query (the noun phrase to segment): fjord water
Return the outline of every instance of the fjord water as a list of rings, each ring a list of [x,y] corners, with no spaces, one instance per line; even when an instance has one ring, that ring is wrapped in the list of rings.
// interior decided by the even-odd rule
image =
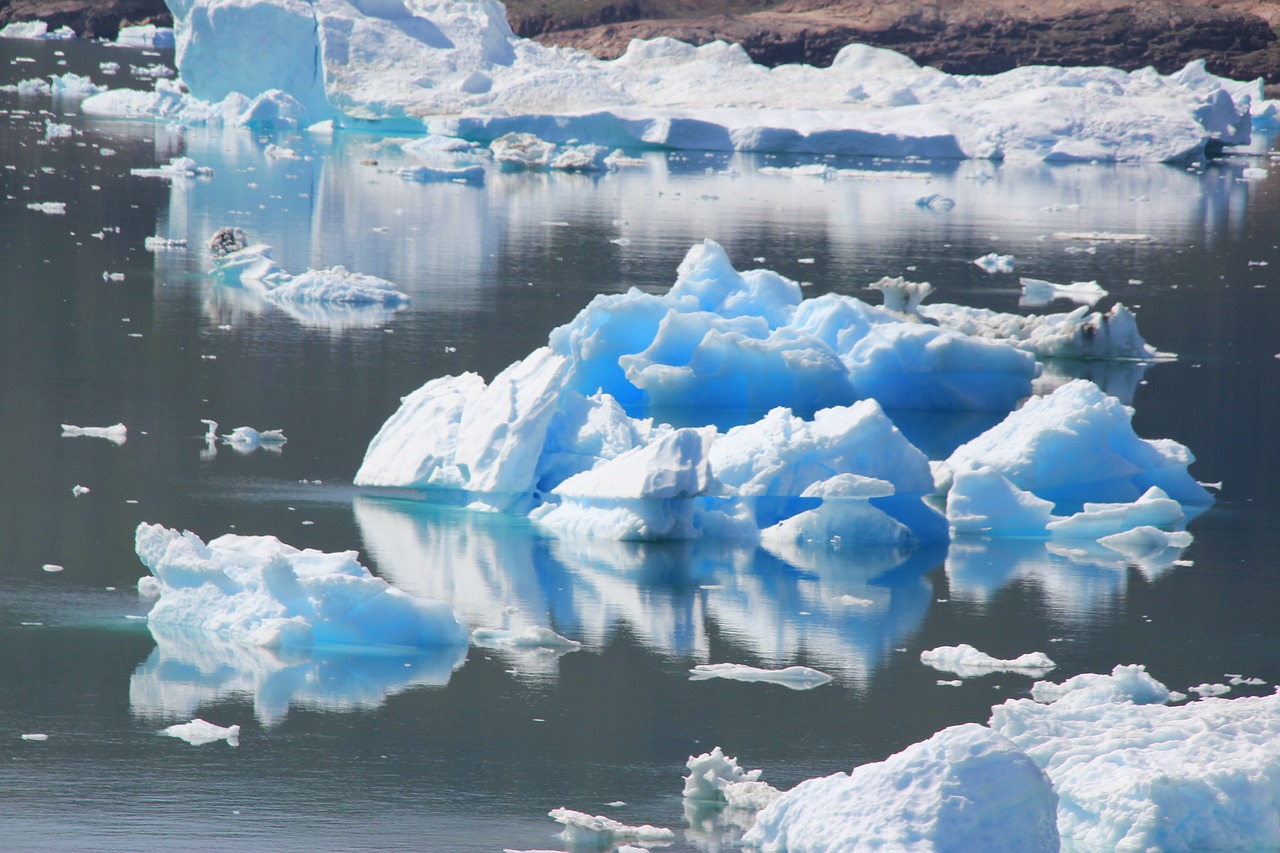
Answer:
[[[953,723],[986,720],[991,704],[1028,694],[1031,679],[1005,673],[950,686],[918,661],[921,650],[964,641],[1000,658],[1044,650],[1058,663],[1053,680],[1139,662],[1175,690],[1240,674],[1269,682],[1232,693],[1269,692],[1280,677],[1276,525],[1280,285],[1280,174],[1243,176],[1268,160],[1233,159],[1203,167],[828,162],[863,172],[829,181],[773,171],[792,162],[715,154],[645,155],[645,166],[599,176],[491,173],[483,186],[403,181],[396,147],[374,136],[309,137],[88,120],[48,100],[1,92],[0,377],[0,696],[0,824],[7,847],[32,850],[491,850],[565,847],[546,812],[559,806],[677,830],[676,851],[731,849],[736,830],[685,810],[679,796],[685,758],[719,745],[779,787],[882,758]],[[704,237],[720,241],[739,268],[767,266],[806,283],[806,294],[857,294],[883,274],[933,282],[938,300],[1017,311],[1017,275],[987,275],[971,261],[991,251],[1016,255],[1019,274],[1060,282],[1095,280],[1136,311],[1146,339],[1179,359],[1147,368],[1055,365],[1058,374],[1089,376],[1133,405],[1139,436],[1180,440],[1198,456],[1191,473],[1222,486],[1216,505],[1188,525],[1196,542],[1162,562],[1130,565],[1097,552],[1050,552],[1042,545],[961,545],[900,555],[844,550],[783,558],[717,543],[645,545],[545,539],[520,520],[362,492],[349,485],[369,440],[402,397],[431,377],[471,370],[488,378],[535,347],[598,293],[667,288],[687,247]],[[586,645],[562,658],[448,651],[409,657],[317,655],[282,659],[198,637],[157,642],[147,630],[131,539],[141,520],[214,535],[271,534],[297,547],[359,551],[365,565],[410,592],[448,600],[476,627],[543,623]],[[280,309],[212,281],[202,243],[222,225],[242,226],[290,271],[335,265],[389,279],[414,298],[411,308],[391,316]],[[0,42],[0,84],[72,69],[117,86],[157,57],[90,44]],[[836,677],[816,690],[687,678],[693,664],[812,665]],[[901,426],[936,458],[990,423],[987,416],[897,413]],[[286,432],[282,453],[207,446],[201,419]],[[241,744],[195,747],[157,732],[195,717],[242,728]],[[185,154],[213,175],[172,180],[130,174]],[[125,444],[61,436],[60,423],[102,427],[119,421],[130,430]],[[188,240],[187,249],[147,252],[145,237]],[[46,140],[46,119],[72,124],[74,136]],[[913,203],[936,192],[956,201],[945,211]],[[28,208],[42,202],[67,202],[62,216]],[[267,155],[268,142],[297,152],[297,159]],[[1080,239],[1085,231],[1147,240]],[[101,76],[102,61],[120,62],[120,76]]]

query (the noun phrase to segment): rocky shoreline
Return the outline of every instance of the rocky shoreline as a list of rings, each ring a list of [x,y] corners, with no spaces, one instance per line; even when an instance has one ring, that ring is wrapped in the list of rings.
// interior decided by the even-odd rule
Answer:
[[[1210,72],[1237,79],[1263,78],[1268,84],[1280,84],[1280,4],[1258,0],[1203,0],[1199,3],[1140,0],[1002,0],[923,2],[916,0],[785,0],[780,4],[677,0],[577,0],[569,6],[562,0],[508,0],[508,16],[516,33],[544,43],[582,48],[604,58],[620,56],[631,39],[669,36],[697,44],[717,39],[740,43],[755,60],[770,66],[794,61],[827,66],[842,46],[856,42],[892,48],[922,63],[953,73],[989,74],[1024,65],[1107,65],[1128,70],[1150,66],[1168,74],[1193,59],[1205,59]],[[0,0],[0,26],[13,21],[43,19],[53,27],[68,25],[83,37],[114,38],[121,23],[171,25],[171,15],[161,0]]]

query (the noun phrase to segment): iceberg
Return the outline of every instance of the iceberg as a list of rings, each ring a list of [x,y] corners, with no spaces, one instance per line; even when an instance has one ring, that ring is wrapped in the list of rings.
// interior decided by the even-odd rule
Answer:
[[[650,825],[630,826],[604,816],[594,816],[565,808],[557,808],[548,813],[550,817],[565,827],[560,836],[574,848],[599,849],[610,849],[629,841],[636,841],[648,843],[669,843],[675,841],[675,833],[669,829]]]
[[[58,40],[73,39],[77,37],[73,29],[65,25],[55,30],[49,30],[48,23],[40,20],[32,21],[18,21],[12,22],[0,29],[0,38],[17,39]]]
[[[103,438],[117,445],[123,445],[127,440],[127,428],[122,422],[108,427],[84,427],[61,423],[62,437],[90,437]]]
[[[140,580],[140,589],[157,597],[147,617],[152,630],[198,631],[248,645],[275,649],[308,648],[406,650],[427,646],[467,644],[467,627],[446,603],[415,598],[374,576],[356,561],[355,552],[329,553],[293,548],[270,536],[225,535],[206,543],[190,532],[183,533],[143,522],[136,531],[135,546],[138,556],[152,574]]]
[[[691,676],[690,680],[698,681],[713,678],[719,678],[747,682],[765,682],[777,684],[796,690],[807,690],[828,683],[832,680],[830,675],[806,666],[793,666],[778,670],[771,670],[740,664],[724,663],[720,664],[699,665],[690,670]]]
[[[1171,527],[1183,521],[1182,504],[1208,504],[1211,498],[1185,471],[1193,457],[1177,442],[1140,440],[1131,432],[1130,410],[1086,380],[1068,382],[1045,399],[1034,399],[935,466],[903,436],[886,410],[1007,412],[1030,393],[1036,358],[1016,345],[926,323],[919,304],[932,285],[887,278],[877,283],[892,311],[836,294],[803,300],[797,283],[768,270],[737,271],[717,244],[706,240],[689,251],[666,295],[633,291],[596,297],[541,347],[487,381],[472,373],[434,378],[406,397],[371,441],[355,478],[356,486],[421,489],[462,497],[476,508],[519,512],[561,536],[622,540],[721,538],[763,543],[774,552],[847,544],[909,548],[947,539],[949,523],[953,531],[1042,538],[1097,538],[1144,526]],[[283,274],[264,250],[233,240],[217,260],[222,275],[273,283]],[[1053,516],[1054,503],[1089,502],[1078,517]],[[945,519],[925,501],[949,489]],[[657,422],[660,416],[714,423],[689,427]]]
[[[1044,652],[1029,652],[1012,659],[1004,660],[992,657],[967,644],[961,644],[956,646],[943,646],[921,652],[921,662],[938,670],[954,673],[962,678],[968,678],[998,672],[1015,673],[1042,676],[1057,666]]]
[[[174,28],[157,26],[152,24],[144,25],[121,26],[113,44],[123,47],[158,48],[174,48],[176,44]]]
[[[1252,109],[1265,110],[1261,81],[1241,83],[1209,75],[1201,60],[1167,76],[1148,69],[1026,67],[987,77],[952,75],[922,66],[893,51],[854,44],[844,47],[829,67],[756,65],[740,46],[717,41],[697,47],[667,38],[633,42],[620,58],[601,62],[580,51],[545,47],[514,35],[498,0],[167,0],[174,17],[177,65],[189,95],[169,87],[149,107],[133,96],[104,96],[85,111],[171,117],[184,111],[223,121],[238,110],[235,105],[275,91],[302,111],[290,120],[423,132],[488,142],[513,134],[531,134],[549,144],[749,151],[889,157],[968,157],[1061,162],[1194,159],[1250,140]],[[183,106],[162,103],[182,93]]]
[[[224,740],[231,746],[239,746],[240,725],[234,725],[227,727],[222,727],[199,718],[196,718],[187,723],[171,725],[159,732],[163,735],[178,738],[197,746]]]

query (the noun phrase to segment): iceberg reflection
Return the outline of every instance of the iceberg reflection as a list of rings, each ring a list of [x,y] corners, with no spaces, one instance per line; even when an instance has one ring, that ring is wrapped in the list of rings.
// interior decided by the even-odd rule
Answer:
[[[158,720],[192,717],[201,706],[232,699],[251,698],[256,719],[269,728],[283,722],[291,706],[326,711],[368,710],[380,707],[389,696],[417,687],[446,685],[454,671],[465,663],[467,648],[461,645],[427,647],[411,653],[344,653],[313,649],[272,649],[238,643],[207,632],[188,633],[179,629],[150,627],[157,646],[130,678],[130,706],[134,716]]]
[[[543,539],[528,522],[499,513],[485,514],[420,502],[360,496],[354,501],[354,513],[371,560],[384,578],[416,596],[446,600],[474,626],[517,631],[540,625],[590,645],[602,646],[621,628],[658,653],[713,663],[711,637],[726,639],[752,663],[777,669],[801,660],[854,684],[865,684],[887,655],[921,625],[934,595],[925,573],[942,563],[943,549],[931,548],[907,552],[889,547],[812,553],[781,548],[778,553],[715,540],[645,543],[584,539]],[[517,662],[521,674],[547,673],[557,658],[544,655],[539,670]]]

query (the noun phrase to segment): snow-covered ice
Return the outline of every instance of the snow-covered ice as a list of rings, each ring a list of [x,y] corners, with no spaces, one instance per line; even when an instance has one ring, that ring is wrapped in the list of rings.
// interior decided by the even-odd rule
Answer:
[[[270,536],[225,535],[204,544],[197,536],[143,523],[137,529],[135,546],[139,557],[152,574],[139,581],[139,588],[157,597],[147,618],[152,627],[208,633],[250,645],[272,648],[366,648],[415,649],[431,645],[467,644],[467,627],[447,603],[415,598],[375,576],[357,562],[355,552],[328,553],[293,548]]]
[[[175,44],[175,32],[172,28],[147,24],[145,25],[121,26],[113,45],[124,47],[172,48]]]
[[[1040,306],[1047,305],[1055,299],[1060,298],[1091,306],[1108,295],[1107,291],[1098,285],[1097,281],[1075,282],[1065,285],[1034,278],[1023,277],[1019,279],[1022,289],[1022,295],[1019,300],[1019,304],[1025,306]]]
[[[546,143],[588,145],[839,154],[887,157],[977,157],[1065,162],[1186,159],[1250,140],[1251,110],[1266,111],[1260,80],[1243,84],[1209,75],[1200,60],[1169,76],[1147,69],[1025,67],[988,77],[951,75],[920,65],[893,51],[854,44],[846,46],[827,69],[793,64],[770,68],[754,64],[740,46],[717,42],[696,47],[667,38],[635,42],[615,61],[598,61],[579,51],[549,48],[515,36],[497,0],[368,4],[359,0],[169,0],[175,23],[177,64],[190,96],[173,86],[131,96],[124,90],[102,94],[85,111],[242,123],[245,103],[267,95],[274,105],[268,118],[356,127],[375,125],[489,142],[513,133],[534,135]]]
[[[0,29],[0,38],[21,39],[56,40],[72,39],[76,38],[75,32],[69,27],[64,25],[54,30],[50,30],[47,22],[39,20],[33,21],[18,21],[12,22]]]

